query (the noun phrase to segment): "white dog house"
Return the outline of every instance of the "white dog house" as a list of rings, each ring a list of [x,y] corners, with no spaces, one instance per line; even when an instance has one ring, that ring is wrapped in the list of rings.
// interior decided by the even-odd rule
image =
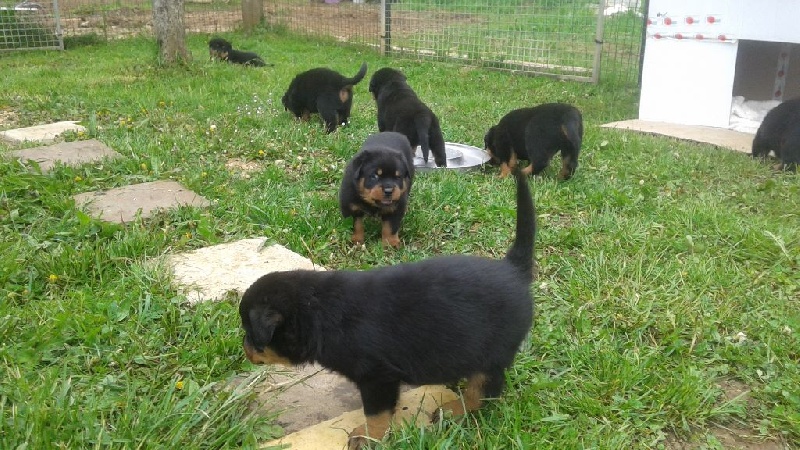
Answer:
[[[650,0],[642,78],[639,120],[727,128],[731,126],[732,104],[741,103],[741,96],[767,110],[782,100],[800,96],[800,0]]]

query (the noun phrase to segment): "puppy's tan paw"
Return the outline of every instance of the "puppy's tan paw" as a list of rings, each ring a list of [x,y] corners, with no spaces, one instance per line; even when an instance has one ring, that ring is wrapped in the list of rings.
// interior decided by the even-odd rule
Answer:
[[[382,243],[384,244],[384,247],[389,247],[398,248],[401,246],[401,242],[398,236],[394,235],[395,236],[390,236],[382,239]]]
[[[370,439],[364,436],[353,436],[351,435],[348,440],[348,450],[360,450],[368,448],[370,441]]]
[[[367,449],[371,443],[376,442],[379,438],[371,437],[367,431],[365,424],[356,428],[350,433],[348,441],[348,450],[356,450]]]

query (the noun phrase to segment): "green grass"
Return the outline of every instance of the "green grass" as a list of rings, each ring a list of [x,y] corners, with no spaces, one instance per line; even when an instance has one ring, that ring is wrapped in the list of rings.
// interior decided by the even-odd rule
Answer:
[[[532,182],[539,216],[536,324],[510,372],[505,396],[466,420],[426,429],[400,428],[385,441],[386,448],[657,448],[670,436],[699,439],[702,448],[723,448],[712,432],[719,425],[799,446],[800,440],[799,353],[800,331],[800,177],[772,172],[769,165],[730,151],[659,137],[598,128],[601,123],[636,116],[636,93],[619,88],[555,81],[441,64],[385,60],[372,52],[278,34],[228,35],[240,47],[258,52],[276,67],[260,70],[207,62],[206,35],[189,36],[194,63],[170,68],[156,66],[156,43],[142,38],[79,46],[65,52],[14,53],[0,56],[0,113],[21,127],[59,120],[79,120],[90,129],[87,135],[68,135],[68,140],[96,137],[122,154],[122,159],[39,174],[5,157],[0,167],[0,448],[248,448],[279,433],[270,414],[248,408],[253,394],[240,380],[257,381],[265,373],[243,359],[236,300],[189,306],[161,269],[147,263],[149,258],[243,238],[265,236],[329,268],[364,268],[459,252],[499,257],[509,245],[514,221],[513,184],[491,168],[467,173],[438,172],[418,175],[401,235],[405,245],[399,251],[381,249],[377,222],[367,221],[367,247],[355,249],[348,242],[351,224],[339,217],[336,195],[344,164],[375,127],[375,108],[364,83],[357,85],[351,125],[326,136],[319,122],[297,123],[280,106],[280,97],[295,73],[322,64],[352,75],[363,59],[373,70],[386,64],[401,68],[421,97],[439,114],[446,140],[481,146],[484,132],[510,109],[550,101],[571,102],[583,110],[586,128],[581,164],[573,181],[554,182],[559,164]],[[122,226],[97,222],[75,208],[73,194],[162,179],[175,179],[214,202],[208,209],[183,208]],[[233,158],[259,163],[264,169],[247,178],[224,165]],[[721,385],[737,382],[751,393],[728,400]]]

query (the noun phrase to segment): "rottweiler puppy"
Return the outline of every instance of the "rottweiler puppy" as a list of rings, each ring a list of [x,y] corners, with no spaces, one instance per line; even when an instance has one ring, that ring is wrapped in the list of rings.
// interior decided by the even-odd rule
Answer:
[[[378,127],[379,131],[395,131],[404,134],[408,139],[413,149],[420,145],[425,164],[428,162],[430,151],[434,153],[434,161],[438,167],[447,167],[445,143],[437,116],[418,97],[412,88],[407,84],[405,75],[396,69],[388,68],[382,68],[374,73],[369,84],[369,90],[376,102]]]
[[[361,244],[365,242],[363,218],[367,214],[380,216],[382,223],[382,241],[384,245],[399,247],[400,243],[398,233],[401,222],[405,214],[414,175],[413,152],[406,136],[395,132],[385,132],[372,135],[367,138],[359,151],[347,164],[339,193],[340,210],[344,218],[353,217],[353,226],[352,243]]]
[[[504,371],[510,367],[532,324],[534,301],[530,291],[536,228],[535,209],[525,175],[516,170],[516,236],[505,258],[499,260],[467,255],[445,256],[362,271],[316,271],[300,270],[270,273],[259,278],[243,294],[239,311],[244,332],[243,347],[246,357],[253,363],[293,365],[316,362],[351,379],[360,391],[366,422],[350,432],[349,449],[360,449],[375,439],[381,439],[389,427],[397,403],[400,384],[444,384],[466,379],[463,398],[444,404],[432,417],[439,421],[445,409],[458,416],[481,407],[483,399],[500,397],[504,386]]]
[[[768,112],[758,129],[752,144],[752,156],[765,158],[772,150],[781,163],[774,167],[778,170],[796,171],[800,161],[800,97],[783,102]]]
[[[236,50],[232,48],[232,44],[223,38],[216,37],[211,39],[208,44],[211,58],[238,64],[259,67],[272,66],[272,64],[265,63],[262,58],[255,53]]]
[[[577,169],[583,134],[582,116],[579,110],[571,105],[559,103],[547,103],[535,107],[516,109],[503,116],[498,124],[490,128],[484,138],[485,146],[493,161],[501,165],[501,177],[507,176],[520,160],[527,160],[531,163],[522,171],[526,174],[538,174],[546,168],[555,154],[560,151],[562,159],[562,167],[558,178],[565,181],[571,177]]]
[[[362,80],[366,74],[367,64],[363,62],[358,72],[353,78],[346,78],[337,72],[327,68],[315,68],[298,74],[291,82],[281,101],[287,111],[291,111],[296,117],[307,121],[311,113],[319,113],[325,123],[328,134],[335,131],[338,125],[348,122],[352,104],[353,86]]]

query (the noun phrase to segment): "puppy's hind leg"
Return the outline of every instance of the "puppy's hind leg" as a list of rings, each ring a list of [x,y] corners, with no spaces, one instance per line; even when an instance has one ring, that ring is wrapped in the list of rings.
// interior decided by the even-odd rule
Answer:
[[[389,428],[399,395],[399,382],[367,382],[358,384],[366,419],[366,423],[354,429],[350,434],[348,442],[348,450],[359,450],[367,447],[370,441],[381,440]]]

